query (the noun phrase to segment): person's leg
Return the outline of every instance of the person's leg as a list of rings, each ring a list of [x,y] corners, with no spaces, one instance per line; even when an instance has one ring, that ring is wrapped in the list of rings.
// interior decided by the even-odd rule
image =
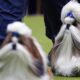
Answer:
[[[9,22],[4,20],[1,18],[0,19],[0,47],[3,42],[7,34],[7,32],[6,29],[7,31],[7,26]]]
[[[0,0],[0,45],[5,38],[7,34],[6,32],[7,26],[8,24],[13,22],[16,21],[21,21],[22,19],[26,14],[28,7],[28,0]]]

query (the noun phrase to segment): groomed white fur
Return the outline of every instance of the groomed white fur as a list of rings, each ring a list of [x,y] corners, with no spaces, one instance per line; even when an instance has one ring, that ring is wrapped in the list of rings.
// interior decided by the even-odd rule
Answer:
[[[64,19],[64,23],[67,24],[71,24],[76,20],[73,18],[67,17]]]
[[[72,72],[73,70],[77,68],[78,69],[80,70],[80,56],[74,56],[72,50],[74,43],[73,45],[73,40],[71,39],[75,39],[74,40],[78,42],[74,44],[77,46],[75,47],[80,47],[79,43],[80,45],[80,33],[79,28],[78,30],[75,26],[71,25],[68,31],[66,28],[65,33],[61,34],[63,33],[59,33],[58,35],[62,35],[63,37],[62,42],[61,40],[62,43],[58,48],[56,52],[56,54],[59,54],[57,60],[56,59],[55,64],[56,74],[61,74],[65,76],[68,76],[73,75]],[[61,36],[57,37],[57,40],[61,39],[60,38],[60,37]]]
[[[50,80],[50,77],[46,74],[40,78],[43,80]]]
[[[67,25],[65,24],[70,24],[70,25],[76,20],[73,18],[69,17],[65,17],[63,23],[63,25],[62,25],[60,30],[58,34],[55,38],[55,42],[56,42],[61,38],[62,38],[65,32]]]
[[[56,51],[56,54],[59,54],[58,58],[57,59],[55,63],[56,73],[59,73],[63,75],[66,76],[66,75],[70,75],[71,74],[71,70],[73,66],[71,66],[72,64],[70,63],[70,57],[71,57],[71,35],[70,35],[70,32],[67,29],[66,32],[64,33],[64,38],[63,38],[63,41],[60,41],[63,42],[60,47],[58,48],[58,51]],[[70,63],[70,64],[69,63]]]
[[[31,29],[24,23],[17,21],[9,24],[8,23],[7,30],[9,32],[17,32],[21,35],[23,35],[30,36],[32,33]]]
[[[70,28],[70,30],[74,39],[78,42],[80,43],[80,30],[76,28],[76,27],[72,25]]]
[[[61,27],[61,28],[58,34],[55,38],[56,43],[60,38],[64,37],[63,36],[66,28],[66,24],[63,24]]]
[[[73,15],[78,22],[80,22],[80,3],[77,2],[77,0],[72,0],[66,4],[62,9],[61,14],[61,19],[63,23],[64,21],[65,16],[66,17],[69,12],[72,12]]]

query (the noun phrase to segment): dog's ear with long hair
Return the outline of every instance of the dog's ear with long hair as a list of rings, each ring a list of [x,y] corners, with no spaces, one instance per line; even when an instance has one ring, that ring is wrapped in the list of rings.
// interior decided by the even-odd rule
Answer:
[[[22,35],[21,37],[20,35],[20,39],[21,43],[26,47],[24,48],[27,48],[33,57],[34,58],[36,58],[42,60],[41,57],[40,53],[33,40],[31,37],[27,37]]]

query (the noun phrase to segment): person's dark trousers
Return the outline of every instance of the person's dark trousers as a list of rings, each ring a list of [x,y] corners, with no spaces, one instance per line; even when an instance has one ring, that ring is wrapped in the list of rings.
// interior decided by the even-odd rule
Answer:
[[[5,38],[7,34],[7,25],[13,22],[17,21],[21,21],[22,19],[26,14],[26,13],[28,6],[29,2],[28,4],[28,0],[0,0],[0,45],[1,45]]]
[[[44,19],[46,32],[46,36],[50,39],[51,39],[54,44],[54,39],[57,34],[58,34],[61,24],[62,24],[60,19],[61,11],[62,7],[70,1],[71,0],[42,0],[43,2],[43,7]],[[51,54],[49,53],[48,57],[49,61],[52,59],[50,58],[51,56],[50,57]],[[52,49],[51,48],[51,50],[52,50]],[[51,52],[51,51],[50,50],[50,52]]]
[[[47,38],[48,36],[51,40],[54,39],[54,38],[57,34],[59,31],[61,24],[60,16],[62,7],[68,2],[71,0],[42,0],[43,2],[43,8],[44,18],[46,31]]]

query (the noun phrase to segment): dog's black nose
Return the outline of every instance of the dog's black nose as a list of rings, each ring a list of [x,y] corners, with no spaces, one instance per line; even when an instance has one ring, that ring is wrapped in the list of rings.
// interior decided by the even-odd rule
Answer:
[[[12,35],[12,50],[16,50],[17,46],[16,47],[16,43],[18,43],[18,39],[20,35],[16,32],[13,32]]]
[[[16,44],[13,43],[12,46],[12,50],[16,50],[17,46],[16,48]]]

